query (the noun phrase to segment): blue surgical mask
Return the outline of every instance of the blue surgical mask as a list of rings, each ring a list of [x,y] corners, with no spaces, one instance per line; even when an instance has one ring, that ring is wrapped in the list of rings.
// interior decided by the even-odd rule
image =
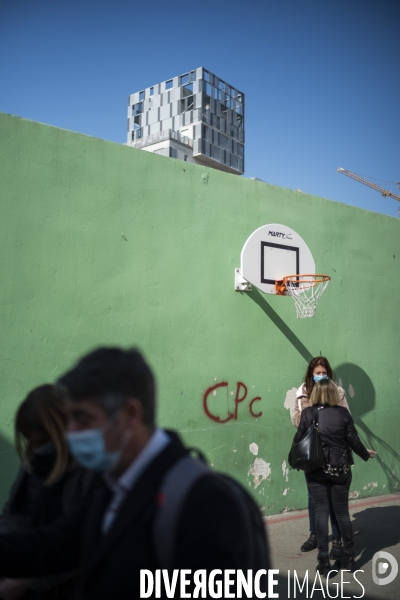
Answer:
[[[87,469],[99,472],[105,472],[113,470],[120,460],[121,456],[121,449],[111,452],[107,451],[105,445],[103,429],[88,429],[83,431],[73,432],[67,432],[66,435],[69,447],[71,453],[80,464]]]
[[[313,378],[316,383],[322,380],[327,379],[328,379],[328,376],[326,375],[314,375]]]

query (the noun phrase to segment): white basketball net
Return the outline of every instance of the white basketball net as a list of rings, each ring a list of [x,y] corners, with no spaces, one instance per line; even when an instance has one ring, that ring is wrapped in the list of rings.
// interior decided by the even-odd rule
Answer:
[[[303,318],[314,317],[318,300],[326,288],[330,279],[328,276],[310,275],[295,275],[286,278],[283,280],[287,291],[294,300],[296,309],[297,318]]]

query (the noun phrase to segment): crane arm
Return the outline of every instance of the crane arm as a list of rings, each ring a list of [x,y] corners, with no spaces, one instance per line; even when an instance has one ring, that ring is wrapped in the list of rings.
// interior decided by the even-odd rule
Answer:
[[[398,196],[389,191],[386,190],[375,184],[370,182],[351,172],[340,167],[337,170],[338,172],[348,176],[380,192],[383,196],[387,197],[391,197],[399,201],[400,201],[400,196]]]

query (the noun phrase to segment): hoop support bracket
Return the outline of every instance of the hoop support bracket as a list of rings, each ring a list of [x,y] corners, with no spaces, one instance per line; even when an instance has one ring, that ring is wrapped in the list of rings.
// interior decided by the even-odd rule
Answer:
[[[235,291],[247,292],[251,292],[252,290],[252,285],[242,276],[240,268],[235,268],[235,282],[234,280]]]

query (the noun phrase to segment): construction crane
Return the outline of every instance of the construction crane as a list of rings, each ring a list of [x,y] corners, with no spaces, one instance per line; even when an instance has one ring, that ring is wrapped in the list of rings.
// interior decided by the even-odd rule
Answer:
[[[370,182],[351,172],[340,167],[337,170],[338,172],[348,176],[380,192],[381,192],[382,196],[394,198],[400,202],[400,196],[398,196],[389,191],[386,190],[375,184]]]

